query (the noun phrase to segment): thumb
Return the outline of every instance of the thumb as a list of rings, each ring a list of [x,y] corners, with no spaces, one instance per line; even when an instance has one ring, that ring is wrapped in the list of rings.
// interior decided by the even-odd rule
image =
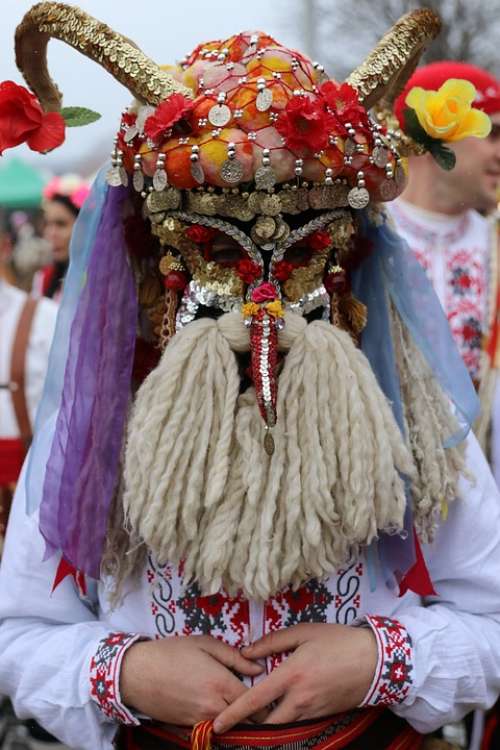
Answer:
[[[300,626],[296,626],[277,631],[269,634],[242,649],[243,656],[253,660],[296,649],[304,640],[301,634]]]
[[[237,649],[222,642],[214,638],[209,640],[202,648],[219,662],[230,669],[243,675],[251,676],[255,676],[259,674],[263,671],[263,667],[247,658]]]

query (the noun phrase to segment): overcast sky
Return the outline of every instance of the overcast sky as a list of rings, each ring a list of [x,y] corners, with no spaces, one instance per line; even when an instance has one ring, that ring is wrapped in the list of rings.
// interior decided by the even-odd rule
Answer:
[[[132,39],[151,57],[159,63],[170,63],[180,59],[201,41],[227,37],[236,32],[244,30],[263,30],[274,36],[287,46],[304,49],[299,0],[143,0],[80,0],[77,5]],[[4,157],[16,153],[39,165],[57,169],[62,159],[66,165],[91,159],[92,150],[111,149],[113,134],[117,127],[121,111],[129,102],[130,96],[125,89],[100,67],[59,41],[52,40],[49,45],[49,65],[52,76],[64,94],[64,105],[85,106],[99,111],[103,116],[101,121],[87,127],[68,129],[66,141],[60,149],[45,157],[34,154],[24,147],[6,153]],[[15,27],[32,4],[31,0],[1,0],[0,51],[0,80],[13,80],[19,83],[24,82],[14,63],[13,42]]]

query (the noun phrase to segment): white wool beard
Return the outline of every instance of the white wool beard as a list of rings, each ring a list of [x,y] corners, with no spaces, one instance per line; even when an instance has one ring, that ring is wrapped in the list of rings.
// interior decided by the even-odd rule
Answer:
[[[414,466],[387,401],[380,389],[366,357],[354,345],[348,334],[320,320],[307,325],[303,318],[287,313],[285,329],[280,336],[280,348],[289,349],[278,383],[277,423],[273,431],[276,452],[269,458],[264,449],[265,430],[253,387],[239,395],[240,377],[234,351],[249,351],[249,335],[240,314],[230,313],[217,320],[205,319],[193,322],[178,333],[167,346],[160,363],[139,389],[129,423],[125,459],[123,502],[127,525],[161,561],[184,562],[186,578],[196,580],[206,595],[223,589],[264,600],[285,586],[328,575],[346,563],[382,531],[401,531],[405,506],[403,474],[414,476]]]

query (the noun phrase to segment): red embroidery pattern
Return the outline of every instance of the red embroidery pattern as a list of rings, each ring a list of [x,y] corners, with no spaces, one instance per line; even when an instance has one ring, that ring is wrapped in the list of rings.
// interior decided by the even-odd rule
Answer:
[[[486,312],[486,297],[487,287],[484,261],[481,252],[476,248],[468,250],[449,251],[446,256],[447,287],[445,307],[452,332],[473,381],[479,378],[483,332],[487,329]]]
[[[209,634],[235,647],[240,647],[249,642],[249,603],[241,596],[230,597],[223,592],[208,596],[202,596],[199,586],[195,583],[185,587],[183,576],[184,571],[182,563],[177,567],[169,563],[160,566],[150,554],[146,572],[147,580],[151,587],[151,610],[155,623],[157,638],[172,635],[192,635]]]
[[[411,248],[417,259],[425,270],[431,282],[436,283],[432,277],[433,261],[436,243],[444,247],[445,283],[444,309],[448,318],[453,336],[472,379],[477,383],[480,373],[483,338],[488,332],[489,287],[491,282],[489,275],[489,259],[490,248],[487,243],[482,245],[475,235],[471,236],[467,234],[470,228],[469,214],[467,212],[456,228],[446,234],[439,234],[412,219],[395,203],[391,209],[401,230],[412,237],[409,241]]]
[[[139,722],[121,701],[119,690],[119,679],[122,660],[127,649],[142,636],[123,633],[111,633],[100,641],[96,653],[91,659],[90,670],[91,697],[105,715],[111,719],[127,725],[139,725]]]
[[[394,705],[402,703],[408,695],[412,680],[411,673],[413,669],[413,651],[411,638],[406,629],[399,621],[385,617],[373,616],[367,616],[366,619],[376,636],[379,655],[377,667],[373,682],[362,706]]]
[[[202,596],[199,585],[195,583],[188,587],[177,601],[178,606],[184,617],[183,635],[202,634],[209,634],[226,642],[235,647],[240,647],[248,643],[249,631],[249,603],[242,596],[230,597],[224,593],[219,593],[209,596]]]

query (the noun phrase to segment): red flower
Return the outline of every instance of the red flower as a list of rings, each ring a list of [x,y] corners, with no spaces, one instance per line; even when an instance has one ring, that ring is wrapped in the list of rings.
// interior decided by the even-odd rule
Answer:
[[[185,234],[189,239],[197,244],[201,244],[211,242],[217,234],[217,230],[213,229],[198,224],[194,224],[185,230]]]
[[[274,266],[273,274],[276,279],[282,282],[286,281],[290,278],[291,274],[294,269],[294,265],[288,261],[282,260],[277,262]]]
[[[332,243],[332,239],[327,231],[319,230],[309,236],[308,243],[310,248],[315,251],[319,252],[329,247]]]
[[[137,116],[135,113],[125,112],[124,112],[122,116],[122,124],[123,124],[129,127],[135,124],[137,120]]]
[[[5,149],[14,147],[26,142],[30,149],[42,153],[50,151],[61,145],[65,139],[65,123],[61,114],[56,112],[45,113],[36,97],[24,87],[18,85],[11,81],[6,81],[0,84],[0,156]]]
[[[286,144],[292,151],[300,153],[307,151],[318,151],[328,146],[328,137],[333,125],[333,119],[317,99],[313,100],[306,96],[294,96],[287,104],[286,109],[282,111],[276,123],[276,127],[279,133],[284,137]]]
[[[273,284],[269,282],[261,283],[257,288],[253,290],[251,297],[253,302],[260,303],[268,301],[272,301],[278,298],[278,295],[276,289]]]
[[[161,139],[167,130],[171,128],[189,112],[193,106],[193,102],[185,97],[181,94],[175,93],[170,96],[158,105],[156,109],[155,114],[146,119],[144,127],[145,134],[154,141]]]
[[[344,127],[345,123],[351,123],[353,127],[363,130],[369,129],[369,124],[367,112],[359,100],[357,92],[351,85],[344,83],[340,85],[328,80],[320,88],[320,92],[324,99],[328,107],[335,116],[340,126],[340,131],[345,131]]]
[[[241,259],[237,264],[237,274],[246,284],[250,284],[254,281],[261,276],[261,270],[260,266],[256,263],[248,259]]]

